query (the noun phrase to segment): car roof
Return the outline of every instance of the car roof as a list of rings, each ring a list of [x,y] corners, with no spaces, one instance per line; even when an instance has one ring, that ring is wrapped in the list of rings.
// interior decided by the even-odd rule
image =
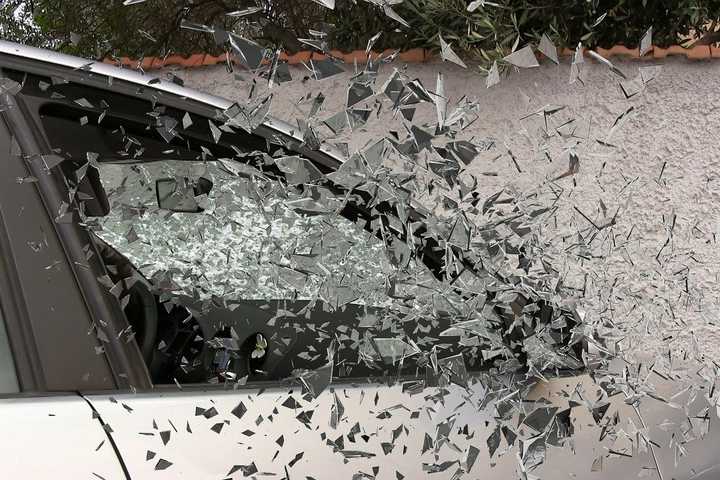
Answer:
[[[0,53],[74,69],[81,69],[100,75],[140,85],[187,98],[211,105],[216,108],[225,110],[234,103],[227,99],[188,88],[155,75],[138,70],[123,68],[103,62],[90,60],[45,49],[20,44],[3,40],[0,40]]]

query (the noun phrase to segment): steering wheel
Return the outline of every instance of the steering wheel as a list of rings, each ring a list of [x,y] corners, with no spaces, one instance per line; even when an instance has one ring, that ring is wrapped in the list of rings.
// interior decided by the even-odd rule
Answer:
[[[146,365],[150,365],[152,361],[158,330],[158,314],[156,300],[149,287],[145,284],[143,280],[137,279],[128,290],[128,294],[131,298],[124,310],[127,318],[136,333],[135,337]]]

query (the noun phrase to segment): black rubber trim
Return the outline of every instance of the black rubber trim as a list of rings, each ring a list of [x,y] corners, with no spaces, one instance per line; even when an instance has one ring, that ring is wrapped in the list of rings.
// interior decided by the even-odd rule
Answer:
[[[1,310],[0,321],[4,319],[11,351],[15,365],[15,370],[19,386],[21,391],[35,391],[45,384],[44,376],[29,320],[27,310],[22,299],[22,294],[19,290],[16,272],[10,272],[14,269],[10,262],[6,262],[5,252],[9,252],[9,242],[5,229],[2,212],[0,210],[0,312]]]
[[[45,381],[40,359],[32,330],[30,326],[29,315],[18,281],[18,273],[15,265],[11,261],[12,247],[1,208],[0,211],[0,304],[15,365],[15,369],[19,386],[21,391],[34,391],[45,385]],[[0,113],[0,128],[7,132],[8,138],[12,139],[12,131],[7,123],[4,113]],[[3,195],[0,191],[0,202],[3,202]],[[0,163],[5,160],[0,153]],[[6,145],[0,145],[4,153]],[[7,145],[9,154],[11,145]]]

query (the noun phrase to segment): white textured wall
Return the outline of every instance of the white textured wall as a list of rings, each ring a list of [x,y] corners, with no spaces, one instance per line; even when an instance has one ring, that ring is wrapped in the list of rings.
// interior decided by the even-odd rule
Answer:
[[[407,66],[406,75],[420,78],[428,89],[434,90],[437,72],[444,72],[446,93],[451,103],[463,94],[480,102],[481,118],[461,134],[466,138],[495,137],[498,146],[493,155],[475,160],[468,171],[477,174],[496,172],[497,176],[479,175],[481,191],[488,195],[505,186],[548,191],[548,181],[568,168],[567,147],[574,143],[581,162],[578,175],[556,181],[555,186],[563,188],[556,222],[545,233],[558,250],[553,262],[566,274],[566,282],[582,288],[584,276],[587,272],[586,296],[582,301],[590,316],[610,318],[627,330],[648,332],[627,340],[629,351],[653,353],[668,345],[690,345],[691,331],[696,335],[702,352],[720,361],[720,332],[715,325],[719,310],[717,273],[720,260],[717,243],[720,191],[718,114],[720,62],[697,62],[673,57],[664,61],[615,62],[630,78],[637,75],[639,66],[664,65],[661,73],[644,91],[627,101],[618,85],[618,78],[598,63],[586,60],[583,74],[585,85],[568,83],[569,67],[567,63],[511,73],[489,91],[477,70],[465,70],[450,64],[433,63]],[[300,81],[306,73],[303,68],[291,68],[295,80],[276,89],[272,114],[291,121],[309,108],[294,106],[306,93],[325,93],[327,116],[339,110],[344,102],[349,74],[320,81]],[[247,85],[218,66],[176,72],[189,86],[239,101],[247,97]],[[520,120],[527,114],[549,104],[567,106],[555,121],[576,120],[575,138],[539,138],[534,120]],[[575,211],[576,206],[600,226],[619,209],[616,226],[600,233],[583,256],[597,256],[584,260],[575,254],[578,229],[586,236],[593,227]],[[353,137],[352,144],[358,146],[401,125],[387,120],[387,116]],[[609,140],[616,148],[603,146],[595,140],[606,140],[616,117],[633,105],[634,112]],[[434,122],[434,109],[426,108],[415,120]],[[387,64],[380,73],[378,86],[382,84],[394,67]],[[518,173],[506,150],[511,149],[523,173]],[[669,236],[671,240],[657,261],[655,257]],[[608,217],[603,217],[600,201],[607,207]],[[670,234],[673,214],[676,218]],[[663,177],[658,181],[664,163]]]

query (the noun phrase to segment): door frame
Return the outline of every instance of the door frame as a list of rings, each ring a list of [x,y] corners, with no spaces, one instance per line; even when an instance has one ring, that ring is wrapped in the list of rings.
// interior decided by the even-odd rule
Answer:
[[[63,249],[67,263],[75,279],[75,284],[66,288],[75,288],[81,295],[92,322],[96,325],[104,325],[105,332],[110,341],[103,344],[104,352],[115,387],[120,390],[151,389],[152,384],[138,347],[135,342],[127,342],[119,340],[120,333],[129,326],[118,301],[96,279],[108,274],[89,234],[80,224],[77,212],[72,212],[73,221],[65,223],[54,222],[55,215],[69,194],[67,183],[61,175],[48,175],[37,162],[27,162],[29,173],[38,180],[34,183],[42,201],[45,212],[54,228],[48,235],[56,235]],[[54,154],[22,102],[22,93],[15,96],[5,94],[2,99],[7,106],[1,115],[11,135],[25,157]],[[21,390],[46,391],[42,369],[39,362],[39,354],[26,317],[5,320],[14,326],[7,331],[13,343],[13,354],[17,348],[21,361],[16,360],[16,364],[22,364],[22,372],[17,372],[22,379]],[[83,389],[76,378],[68,378],[59,380],[68,387],[62,390],[75,391]],[[87,315],[79,315],[74,319],[87,321]],[[72,345],[66,345],[68,355],[72,355]],[[91,248],[95,254],[87,254]],[[77,206],[74,202],[70,210]],[[57,165],[55,171],[61,171]]]

